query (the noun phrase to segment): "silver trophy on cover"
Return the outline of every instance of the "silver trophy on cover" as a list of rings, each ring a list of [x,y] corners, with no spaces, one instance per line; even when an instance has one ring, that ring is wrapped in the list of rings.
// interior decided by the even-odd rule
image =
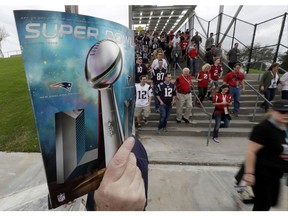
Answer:
[[[99,93],[98,100],[98,108],[99,112],[98,117],[98,136],[103,136],[104,147],[105,151],[105,162],[107,167],[109,162],[112,158],[117,150],[124,140],[124,136],[122,126],[115,95],[113,88],[113,83],[118,79],[120,75],[122,70],[123,62],[122,53],[120,47],[114,41],[110,40],[103,40],[93,45],[88,54],[86,59],[85,72],[86,79],[90,86],[95,89],[98,89]]]

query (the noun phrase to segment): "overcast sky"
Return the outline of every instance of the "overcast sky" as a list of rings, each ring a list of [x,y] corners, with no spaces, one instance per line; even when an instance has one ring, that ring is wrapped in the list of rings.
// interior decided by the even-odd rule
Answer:
[[[109,5],[96,5],[101,3],[101,1],[96,4],[91,5],[91,2],[87,3],[83,0],[80,2],[75,1],[63,2],[58,0],[56,4],[52,3],[52,4],[41,5],[38,3],[30,0],[26,0],[27,5],[21,5],[23,1],[18,1],[13,0],[9,0],[9,5],[4,5],[2,0],[0,7],[0,26],[5,28],[10,35],[2,44],[2,51],[4,55],[11,51],[19,50],[20,46],[18,40],[17,32],[13,14],[13,10],[33,9],[37,10],[41,10],[64,11],[64,4],[79,4],[79,13],[82,14],[106,19],[120,23],[128,27],[128,4],[135,4],[135,1],[123,3],[120,4],[109,0]],[[260,0],[259,3],[253,1],[255,5],[244,5],[238,17],[238,18],[254,24],[281,15],[288,11],[288,5],[280,5],[277,0],[272,2],[279,5],[263,5]],[[205,1],[205,4],[193,0],[193,4],[198,4],[195,11],[198,16],[208,21],[209,21],[218,15],[220,3],[224,5],[224,13],[233,17],[239,7],[239,5],[232,5],[224,1],[217,2],[213,1],[213,4]],[[257,40],[261,40],[264,45],[276,44],[278,39],[279,32],[282,21],[282,18],[274,22],[270,22],[267,24],[260,26],[257,33]],[[251,44],[251,35],[253,32],[253,28],[246,24],[240,23],[238,25],[238,29],[244,28],[244,30],[238,31],[238,38],[246,44]],[[282,44],[288,47],[288,28],[285,27],[283,35]],[[150,2],[145,0],[145,4],[151,4],[155,5],[155,3],[163,5],[168,1],[159,0]],[[191,4],[191,1],[180,0],[180,4]],[[227,23],[226,26],[231,21],[227,16],[222,24]],[[218,20],[214,20],[213,25],[216,26]],[[288,25],[288,21],[286,21],[286,26]],[[286,1],[282,1],[283,4]]]

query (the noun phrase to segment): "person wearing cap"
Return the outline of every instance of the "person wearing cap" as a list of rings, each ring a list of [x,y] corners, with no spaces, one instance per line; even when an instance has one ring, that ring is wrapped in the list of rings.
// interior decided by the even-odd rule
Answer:
[[[250,135],[246,151],[244,170],[244,174],[241,180],[245,181],[248,186],[252,186],[253,192],[255,197],[253,211],[268,211],[273,206],[277,206],[280,189],[280,180],[284,173],[288,171],[288,131],[287,127],[288,121],[288,100],[281,100],[274,102],[271,108],[268,112],[268,118],[264,120],[254,127]]]

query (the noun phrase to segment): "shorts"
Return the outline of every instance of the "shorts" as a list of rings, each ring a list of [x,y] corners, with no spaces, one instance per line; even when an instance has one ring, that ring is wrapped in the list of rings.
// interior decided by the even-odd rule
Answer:
[[[136,117],[140,115],[141,115],[141,114],[143,110],[143,116],[146,118],[148,118],[150,114],[150,106],[145,106],[147,107],[135,107],[135,109],[134,116]]]

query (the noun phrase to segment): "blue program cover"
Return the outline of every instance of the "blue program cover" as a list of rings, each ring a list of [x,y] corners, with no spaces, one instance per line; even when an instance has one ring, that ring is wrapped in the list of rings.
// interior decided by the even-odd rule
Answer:
[[[49,191],[49,200],[51,208],[55,208],[85,194],[89,191],[97,188],[109,161],[123,140],[132,133],[132,129],[134,106],[134,39],[133,31],[117,23],[98,18],[76,14],[48,11],[26,10],[19,10],[14,12],[28,86],[30,93],[37,129],[38,136],[46,174]]]

